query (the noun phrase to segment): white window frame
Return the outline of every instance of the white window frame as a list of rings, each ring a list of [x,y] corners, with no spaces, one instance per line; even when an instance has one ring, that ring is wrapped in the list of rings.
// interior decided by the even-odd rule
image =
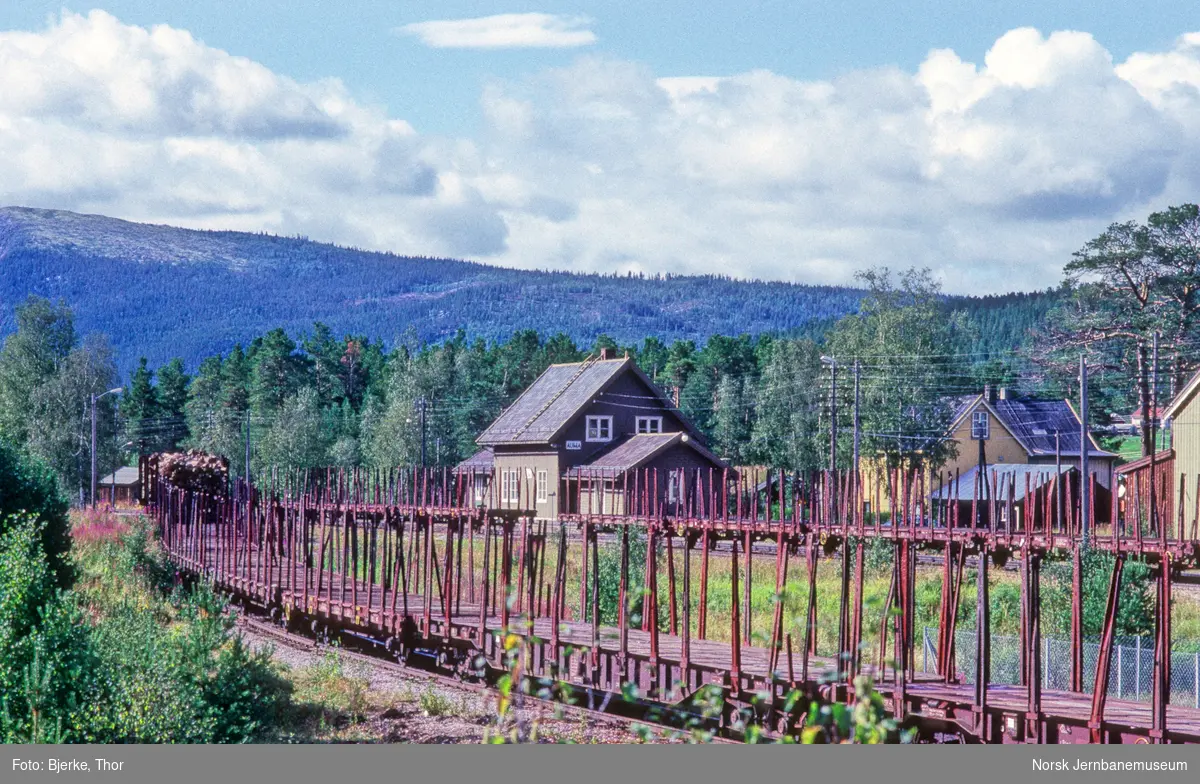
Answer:
[[[544,502],[548,501],[548,472],[545,470],[538,470],[536,473],[536,502]]]
[[[488,480],[488,475],[481,474],[475,474],[473,483],[474,487],[474,497],[475,503],[480,503],[484,501],[486,496]]]
[[[520,471],[517,469],[501,469],[501,478],[500,499],[501,503],[515,503],[519,501],[520,495]]]
[[[680,491],[682,483],[682,477],[679,469],[674,469],[669,472],[667,486],[667,499],[668,503],[679,503],[681,494]]]
[[[638,416],[636,419],[636,432],[639,434],[661,434],[663,431],[663,418],[660,416]]]
[[[587,442],[595,443],[600,442],[604,443],[613,441],[613,417],[610,415],[588,415],[586,418],[586,425],[585,438]],[[602,431],[608,431],[603,435]]]
[[[976,411],[972,413],[971,428],[971,438],[974,440],[986,440],[990,439],[990,417],[987,411]],[[982,435],[978,434],[982,431]]]

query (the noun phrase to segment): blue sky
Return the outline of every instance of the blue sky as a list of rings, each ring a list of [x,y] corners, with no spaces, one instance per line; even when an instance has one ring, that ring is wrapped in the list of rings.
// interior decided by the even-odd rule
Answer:
[[[312,0],[112,0],[97,7],[27,0],[0,5],[0,202],[75,210],[185,226],[269,231],[404,253],[464,257],[511,267],[718,274],[843,284],[870,265],[930,266],[950,291],[998,291],[1054,286],[1070,253],[1112,221],[1144,218],[1150,211],[1196,197],[1200,167],[1200,17],[1180,2],[876,2],[642,3],[316,2]]]

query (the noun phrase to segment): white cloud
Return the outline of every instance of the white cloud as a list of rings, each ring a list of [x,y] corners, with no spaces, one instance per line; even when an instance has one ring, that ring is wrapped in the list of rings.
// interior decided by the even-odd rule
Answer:
[[[436,48],[485,49],[524,48],[568,48],[590,45],[596,41],[596,35],[588,28],[592,20],[583,16],[569,16],[541,13],[512,13],[465,19],[437,20],[408,24],[396,29],[400,33],[415,36],[428,46]]]
[[[893,68],[853,71],[826,81],[802,81],[763,70],[717,77],[664,77],[639,64],[592,57],[518,81],[489,83],[481,92],[485,129],[476,140],[420,136],[408,123],[353,99],[336,79],[300,84],[261,65],[205,45],[180,29],[131,27],[100,11],[84,16],[66,14],[43,31],[0,34],[0,203],[63,208],[186,226],[272,231],[403,253],[465,256],[517,267],[714,273],[821,283],[849,283],[855,271],[878,264],[931,266],[952,291],[985,292],[1054,285],[1071,253],[1112,221],[1145,217],[1149,211],[1193,199],[1200,186],[1200,34],[1184,35],[1166,51],[1136,53],[1119,63],[1087,33],[1014,30],[998,39],[979,64],[948,50],[933,50],[914,72]]]
[[[503,207],[512,230],[502,263],[534,267],[556,261],[581,269],[638,268],[836,283],[850,281],[853,271],[877,264],[931,266],[954,291],[993,291],[1054,285],[1071,253],[1109,223],[1191,198],[1200,182],[1200,95],[1192,76],[1200,73],[1200,48],[1187,36],[1170,52],[1135,55],[1119,65],[1090,34],[1019,29],[1000,37],[978,66],[947,50],[932,51],[915,73],[894,69],[857,70],[827,81],[800,81],[762,70],[718,78],[659,78],[635,65],[588,58],[530,81],[490,86],[483,103],[494,134],[486,148],[504,164],[511,202]],[[539,200],[578,205],[569,219],[554,220],[532,214],[528,205]]]
[[[305,234],[354,245],[442,255],[490,255],[504,248],[505,224],[469,183],[446,184],[461,155],[447,153],[431,140],[420,138],[408,123],[387,117],[381,110],[356,103],[336,79],[303,85],[246,59],[206,46],[184,31],[161,25],[150,29],[126,25],[102,10],[85,15],[65,14],[45,31],[0,33],[0,202],[80,210],[201,228],[229,228]]]

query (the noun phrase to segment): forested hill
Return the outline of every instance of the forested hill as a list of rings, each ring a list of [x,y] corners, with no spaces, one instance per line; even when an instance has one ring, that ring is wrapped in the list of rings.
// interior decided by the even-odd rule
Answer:
[[[199,231],[135,223],[99,216],[15,207],[0,209],[0,303],[0,334],[13,330],[12,307],[31,293],[66,301],[75,311],[79,332],[99,331],[108,334],[125,369],[144,354],[154,366],[179,355],[189,366],[278,326],[299,335],[321,320],[337,334],[354,333],[391,342],[402,338],[437,342],[463,328],[471,338],[505,339],[518,329],[534,329],[545,335],[563,331],[581,345],[590,345],[602,332],[628,344],[652,335],[665,340],[690,339],[702,342],[712,334],[818,333],[835,319],[855,310],[862,292],[851,288],[745,281],[713,276],[608,276],[514,270],[449,259],[398,256],[264,234]],[[1035,317],[1039,302],[961,300],[955,304],[1004,315],[1006,335],[988,334],[987,343],[1013,344]]]

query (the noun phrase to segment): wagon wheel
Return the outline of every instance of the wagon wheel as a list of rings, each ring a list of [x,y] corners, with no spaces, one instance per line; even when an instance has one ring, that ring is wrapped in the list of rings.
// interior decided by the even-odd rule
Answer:
[[[791,713],[782,713],[779,717],[776,723],[776,732],[781,737],[790,735],[798,740],[807,720],[807,711],[800,711]]]

